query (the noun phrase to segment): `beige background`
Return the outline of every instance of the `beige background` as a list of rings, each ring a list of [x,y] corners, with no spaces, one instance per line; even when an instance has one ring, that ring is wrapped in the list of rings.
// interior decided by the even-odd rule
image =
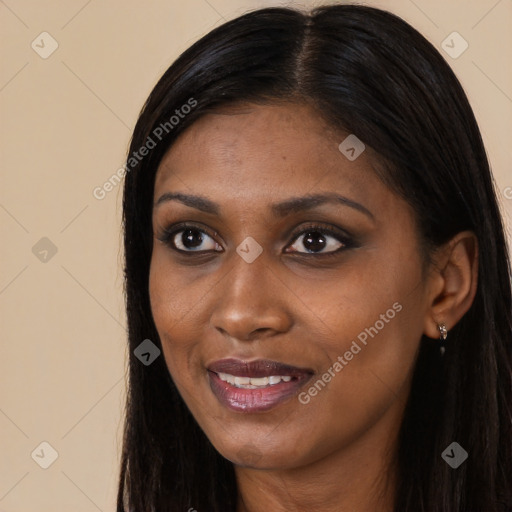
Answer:
[[[125,320],[122,291],[122,254],[120,228],[121,186],[116,187],[102,201],[93,197],[92,190],[101,185],[122,165],[131,131],[143,102],[160,75],[185,48],[215,26],[250,9],[280,4],[274,1],[242,0],[155,0],[142,3],[138,0],[76,0],[44,2],[33,0],[0,0],[1,45],[0,102],[2,119],[0,136],[2,169],[0,195],[1,257],[0,288],[1,326],[0,409],[0,512],[113,511],[115,507],[122,411],[125,389]],[[457,60],[442,52],[463,83],[475,111],[491,161],[508,227],[512,213],[511,136],[512,120],[512,0],[397,0],[361,2],[398,13],[438,46],[453,31],[459,32],[470,45]],[[45,60],[30,47],[33,40],[41,53],[51,48],[48,36],[38,36],[46,31],[58,42],[58,49]],[[38,463],[50,460],[51,453],[44,440],[59,453],[52,465],[44,470]],[[58,251],[53,254],[42,237],[48,238]],[[313,2],[286,2],[291,5],[312,6]]]

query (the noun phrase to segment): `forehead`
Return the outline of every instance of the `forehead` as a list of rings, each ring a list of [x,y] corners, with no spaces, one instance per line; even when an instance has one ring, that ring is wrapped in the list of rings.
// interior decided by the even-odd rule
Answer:
[[[352,162],[337,147],[350,135],[330,127],[310,106],[299,104],[271,105],[241,105],[203,116],[182,133],[161,161],[155,180],[155,200],[163,193],[175,190],[200,192],[211,197],[235,199],[240,198],[247,202],[268,201],[270,197],[277,199],[329,191],[355,196],[362,200],[387,190],[375,174],[369,147]]]

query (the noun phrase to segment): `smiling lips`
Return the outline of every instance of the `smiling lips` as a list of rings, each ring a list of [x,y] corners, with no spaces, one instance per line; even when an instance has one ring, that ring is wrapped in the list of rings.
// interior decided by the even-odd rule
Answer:
[[[223,359],[215,362],[208,367],[210,386],[217,399],[224,405],[233,410],[245,412],[259,412],[268,410],[283,402],[296,393],[313,374],[313,370],[300,368],[269,360],[261,360],[246,362],[236,359]]]

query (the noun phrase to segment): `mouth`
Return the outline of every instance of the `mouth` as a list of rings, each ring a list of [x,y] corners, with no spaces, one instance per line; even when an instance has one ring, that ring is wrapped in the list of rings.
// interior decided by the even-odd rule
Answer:
[[[209,382],[212,391],[221,404],[232,410],[243,412],[261,412],[269,410],[284,402],[297,393],[314,374],[313,370],[306,368],[301,368],[269,360],[259,360],[248,362],[237,359],[223,359],[215,362],[208,367]]]

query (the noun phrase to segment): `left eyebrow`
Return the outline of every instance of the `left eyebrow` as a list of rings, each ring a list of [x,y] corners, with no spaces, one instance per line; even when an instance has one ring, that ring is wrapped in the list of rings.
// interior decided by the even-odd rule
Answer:
[[[294,197],[282,202],[274,204],[270,207],[275,216],[283,217],[291,213],[304,210],[309,210],[321,205],[329,203],[342,204],[357,210],[374,220],[374,215],[364,206],[344,196],[334,193],[325,193],[321,194],[308,195],[300,197]]]

